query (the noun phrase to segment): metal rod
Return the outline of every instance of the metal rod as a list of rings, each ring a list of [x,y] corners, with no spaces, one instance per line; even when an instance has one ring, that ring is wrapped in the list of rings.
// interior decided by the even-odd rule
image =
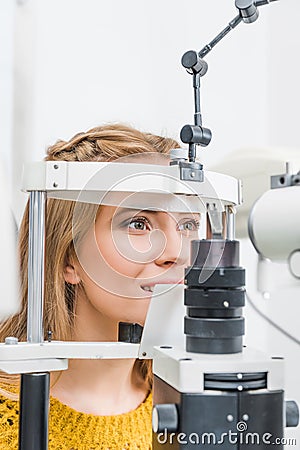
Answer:
[[[27,328],[27,338],[28,342],[37,343],[43,342],[43,311],[44,289],[44,268],[45,246],[45,220],[46,198],[46,192],[38,191],[34,191],[30,193],[29,222],[29,242],[28,271],[28,305]]]
[[[189,144],[188,154],[188,158],[189,162],[195,162],[196,154],[196,144],[192,143]]]
[[[200,58],[204,58],[212,49],[215,45],[219,43],[224,37],[240,23],[244,20],[241,14],[239,14],[232,20],[231,20],[225,28],[209,43],[202,48],[199,52],[198,54]],[[258,7],[268,4],[278,0],[258,0],[254,2],[254,5]]]
[[[278,0],[259,0],[254,2],[255,6],[262,6],[268,4],[272,2],[277,1]]]
[[[219,42],[232,30],[242,21],[242,16],[238,15],[230,22],[229,23],[226,28],[219,33],[212,41],[200,50],[198,54],[200,58],[202,58],[207,55],[218,42]]]
[[[195,109],[194,120],[194,124],[198,126],[202,126],[201,106],[200,95],[200,82],[201,78],[199,73],[197,73],[193,75],[193,79],[194,97],[194,105]]]
[[[229,240],[234,240],[235,238],[235,215],[233,210],[231,206],[225,206],[226,220],[226,239]]]

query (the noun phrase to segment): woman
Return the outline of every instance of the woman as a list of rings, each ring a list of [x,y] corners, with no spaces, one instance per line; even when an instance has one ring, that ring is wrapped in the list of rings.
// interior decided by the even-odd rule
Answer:
[[[55,199],[47,199],[44,323],[45,337],[50,329],[54,340],[97,341],[117,341],[118,325],[120,321],[139,323],[143,325],[154,285],[158,283],[182,283],[185,268],[188,264],[188,241],[197,237],[199,221],[191,214],[170,214],[163,211],[136,211],[122,207],[85,204]],[[69,368],[59,374],[51,373],[49,435],[49,449],[151,449],[151,387],[152,377],[150,361],[126,359],[108,360],[81,360],[69,360]],[[169,150],[180,146],[174,140],[140,132],[124,125],[108,125],[77,134],[69,142],[59,141],[48,149],[46,161],[114,161],[126,157],[121,161],[167,164]],[[18,427],[18,389],[19,377],[2,374],[0,378],[0,448],[17,449]],[[28,205],[21,225],[19,246],[21,271],[22,308],[20,313],[2,324],[0,335],[2,341],[8,336],[15,336],[21,341],[26,341],[27,277],[28,243]],[[152,252],[156,234],[165,237],[159,251]]]

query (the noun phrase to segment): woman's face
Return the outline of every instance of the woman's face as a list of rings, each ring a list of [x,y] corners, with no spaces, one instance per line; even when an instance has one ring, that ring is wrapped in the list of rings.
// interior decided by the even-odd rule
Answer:
[[[132,209],[109,206],[101,206],[96,219],[94,228],[89,232],[77,251],[78,261],[75,268],[77,274],[83,285],[87,303],[94,311],[114,321],[122,321],[144,323],[147,310],[155,284],[175,284],[183,282],[184,268],[188,266],[189,260],[190,240],[198,238],[199,220],[199,215],[188,213],[174,213],[158,211],[141,211]]]

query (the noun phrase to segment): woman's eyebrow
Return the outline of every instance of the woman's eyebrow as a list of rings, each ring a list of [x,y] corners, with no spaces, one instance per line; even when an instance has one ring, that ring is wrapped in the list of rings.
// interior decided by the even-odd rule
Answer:
[[[140,210],[142,209],[127,208],[123,208],[114,213],[114,218],[118,218],[120,216],[125,214],[128,215],[149,214],[156,214],[165,211],[160,211],[148,209]]]
[[[124,208],[120,208],[113,216],[111,220],[115,220],[125,215],[128,216],[137,217],[137,216],[145,214],[150,215],[156,215],[156,216],[162,213],[165,213],[169,215],[175,220],[190,219],[192,218],[196,220],[200,220],[200,214],[190,213],[185,212],[175,213],[171,213],[167,211],[160,210],[144,209]]]

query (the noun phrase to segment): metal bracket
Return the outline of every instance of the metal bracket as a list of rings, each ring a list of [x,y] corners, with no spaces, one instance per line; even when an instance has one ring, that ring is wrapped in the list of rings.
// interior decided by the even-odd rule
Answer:
[[[60,189],[58,190],[66,189],[67,185],[67,162],[65,161],[57,161],[59,162],[54,161],[53,163],[47,165],[46,168],[46,184],[49,190],[50,189]]]
[[[218,211],[215,204],[208,204],[207,207],[208,214],[210,222],[211,229],[213,237],[213,238],[217,238],[217,239],[222,237],[223,230],[222,217],[222,212]]]
[[[204,180],[204,175],[203,168],[202,164],[198,163],[194,163],[182,161],[179,161],[180,175],[180,179],[184,181],[192,181],[203,182]]]
[[[296,174],[291,174],[287,173],[279,175],[271,176],[271,189],[275,189],[288,187],[293,186],[299,186],[300,184],[300,174],[299,172]]]

